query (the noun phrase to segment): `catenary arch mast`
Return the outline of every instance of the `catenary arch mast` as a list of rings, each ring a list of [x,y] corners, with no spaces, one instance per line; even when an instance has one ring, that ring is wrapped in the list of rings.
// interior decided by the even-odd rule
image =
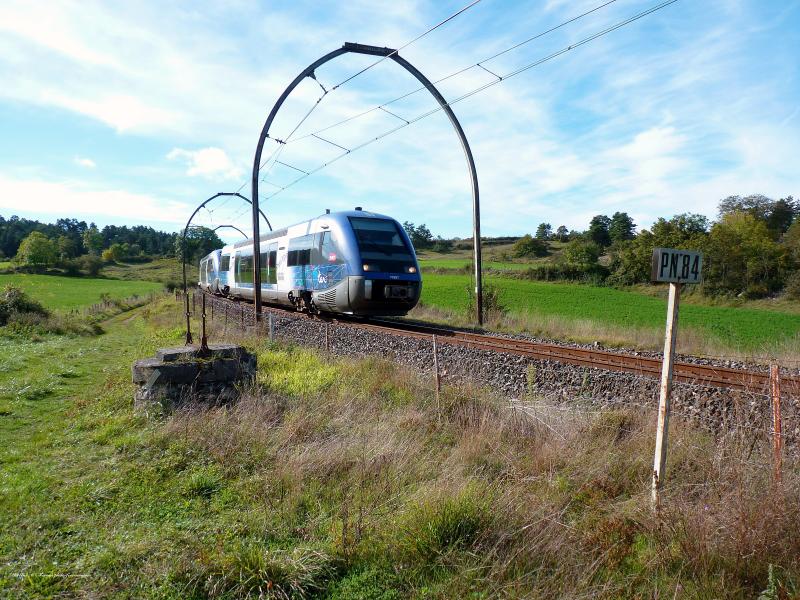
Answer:
[[[254,255],[254,308],[256,321],[261,320],[261,268],[259,220],[259,177],[263,148],[273,122],[279,110],[292,91],[307,77],[315,78],[315,70],[322,65],[344,54],[351,53],[377,56],[389,58],[402,67],[417,79],[433,96],[449,119],[461,143],[467,163],[472,187],[473,205],[473,221],[474,267],[477,321],[479,325],[483,323],[481,261],[479,187],[474,159],[466,136],[456,116],[447,102],[430,80],[410,63],[400,56],[395,49],[346,42],[343,46],[321,57],[309,65],[290,83],[275,103],[261,131],[254,158],[252,176],[252,212],[254,243],[253,251]]]

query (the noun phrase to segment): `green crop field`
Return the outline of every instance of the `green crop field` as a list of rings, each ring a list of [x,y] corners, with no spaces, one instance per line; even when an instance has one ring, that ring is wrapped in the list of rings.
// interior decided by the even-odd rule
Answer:
[[[125,281],[110,279],[70,277],[49,275],[11,274],[2,274],[0,278],[0,288],[10,284],[18,286],[49,309],[72,309],[90,305],[101,301],[101,294],[108,294],[111,299],[120,299],[136,295],[145,295],[162,289],[162,283],[143,281]]]
[[[473,262],[471,258],[434,258],[430,259],[422,258],[418,261],[423,272],[427,269],[436,268],[459,269],[467,267],[472,268]],[[481,264],[483,264],[484,269],[509,270],[524,270],[533,266],[538,263],[529,262],[485,261]]]
[[[548,317],[552,316],[574,321],[589,320],[621,327],[663,329],[667,305],[664,300],[631,291],[577,284],[538,282],[494,277],[486,279],[499,289],[502,303],[514,314],[535,314]],[[697,305],[685,303],[681,306],[680,323],[682,328],[698,330],[717,339],[726,346],[748,350],[757,350],[800,335],[800,315],[771,310]],[[469,275],[449,275],[429,274],[424,277],[422,300],[424,304],[460,312],[465,311],[468,303],[467,292],[471,279]]]

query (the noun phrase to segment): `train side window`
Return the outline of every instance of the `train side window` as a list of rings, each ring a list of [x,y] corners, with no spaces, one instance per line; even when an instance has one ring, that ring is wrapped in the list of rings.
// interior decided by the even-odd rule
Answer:
[[[277,284],[277,243],[269,244],[268,255],[268,267],[269,269],[267,282],[271,284]]]
[[[310,264],[311,256],[311,250],[314,240],[314,235],[308,235],[295,238],[290,240],[287,261],[287,266],[302,266]]]
[[[228,271],[230,267],[230,255],[223,255],[221,256],[220,265],[220,271]]]
[[[243,255],[238,252],[236,256],[237,278],[238,283],[244,283],[253,284],[253,255]]]

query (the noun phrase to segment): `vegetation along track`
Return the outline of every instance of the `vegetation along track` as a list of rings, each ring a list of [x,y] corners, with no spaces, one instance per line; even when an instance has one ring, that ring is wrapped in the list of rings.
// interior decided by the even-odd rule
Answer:
[[[264,313],[270,311],[343,324],[386,334],[428,339],[435,334],[439,342],[488,351],[505,353],[575,365],[633,374],[658,379],[661,374],[662,360],[658,358],[597,349],[593,349],[469,332],[449,327],[375,318],[365,320],[345,315],[312,315],[272,306],[265,306]],[[673,377],[674,381],[734,390],[765,393],[769,390],[769,372],[677,361],[675,362]],[[781,394],[793,396],[800,395],[800,376],[781,375]],[[208,294],[218,302],[239,302]]]

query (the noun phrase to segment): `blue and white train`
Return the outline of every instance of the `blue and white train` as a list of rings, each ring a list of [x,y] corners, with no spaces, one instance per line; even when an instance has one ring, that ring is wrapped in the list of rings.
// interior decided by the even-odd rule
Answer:
[[[260,236],[262,302],[291,306],[301,311],[338,313],[369,316],[403,316],[419,302],[422,282],[415,253],[409,237],[397,221],[387,216],[365,211],[357,206],[354,211],[327,213],[316,218]],[[253,240],[248,239],[214,251],[200,261],[199,287],[211,292],[231,297],[252,299],[254,295],[253,276]]]

